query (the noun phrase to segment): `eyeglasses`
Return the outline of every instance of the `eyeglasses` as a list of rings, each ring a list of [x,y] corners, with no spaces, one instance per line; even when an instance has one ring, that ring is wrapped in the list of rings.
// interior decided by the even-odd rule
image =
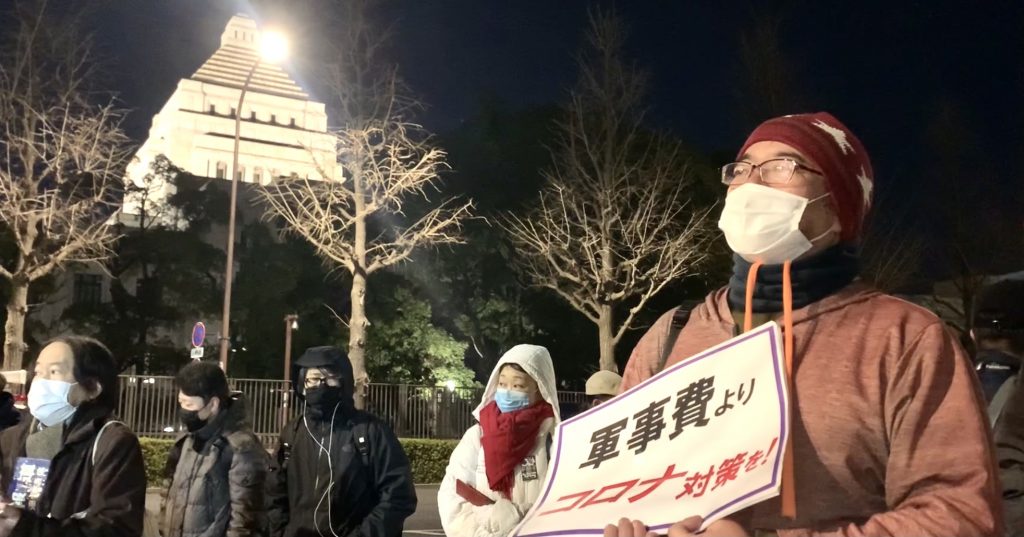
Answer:
[[[721,180],[724,185],[731,185],[738,182],[746,182],[756,169],[761,183],[771,186],[785,185],[791,181],[797,169],[800,169],[823,176],[822,172],[801,164],[790,158],[777,158],[765,161],[760,164],[754,164],[747,162],[736,162],[727,164],[721,167]]]
[[[331,385],[336,386],[340,384],[339,377],[317,377],[313,378],[306,378],[304,382],[306,388],[315,388],[326,385]]]

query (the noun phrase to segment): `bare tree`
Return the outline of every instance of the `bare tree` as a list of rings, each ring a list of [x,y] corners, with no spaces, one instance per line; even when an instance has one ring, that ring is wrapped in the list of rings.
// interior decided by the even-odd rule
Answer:
[[[100,262],[108,257],[116,232],[107,222],[117,206],[117,192],[128,156],[127,139],[120,128],[121,114],[111,103],[94,105],[87,83],[92,68],[87,40],[75,31],[75,21],[51,20],[53,10],[44,2],[21,2],[15,8],[15,29],[0,58],[0,124],[4,130],[0,142],[0,222],[16,246],[16,253],[0,265],[0,275],[10,281],[11,293],[7,303],[4,354],[4,368],[21,368],[25,350],[24,335],[28,291],[32,282],[72,262]]]
[[[472,203],[449,198],[437,202],[427,196],[436,190],[440,172],[447,168],[445,151],[433,145],[423,129],[404,117],[415,107],[413,99],[406,97],[395,67],[381,60],[380,53],[388,34],[374,32],[367,19],[365,1],[343,3],[348,16],[334,63],[328,65],[323,75],[336,100],[334,106],[344,125],[336,133],[336,161],[341,177],[331,176],[327,163],[315,162],[320,172],[318,179],[282,178],[257,190],[269,208],[268,217],[283,219],[287,231],[307,240],[327,263],[344,269],[352,275],[351,313],[346,324],[349,336],[349,357],[354,368],[357,407],[363,407],[368,378],[365,351],[367,330],[371,324],[364,311],[368,277],[377,271],[405,262],[417,248],[462,242],[461,221],[471,215]]]
[[[806,88],[801,85],[798,67],[786,53],[782,45],[782,37],[786,32],[786,8],[784,4],[751,9],[750,16],[739,21],[743,28],[739,34],[739,51],[740,59],[739,86],[735,94],[743,120],[755,125],[769,118],[806,110],[808,103]]]
[[[926,131],[926,142],[931,154],[925,173],[930,181],[930,224],[942,231],[933,235],[930,247],[937,262],[940,277],[952,285],[938,284],[934,290],[932,300],[949,324],[960,333],[962,341],[970,346],[969,332],[973,325],[975,304],[981,290],[991,276],[1024,269],[1024,243],[1022,235],[1008,230],[1007,223],[1020,222],[1020,209],[997,198],[1006,195],[1002,190],[989,190],[988,186],[1013,183],[999,175],[1006,172],[1003,168],[993,169],[992,163],[1001,161],[984,152],[972,119],[957,102],[944,99],[935,102],[931,122]]]
[[[885,199],[876,198],[880,203],[873,207],[871,216],[868,220],[861,249],[861,275],[882,291],[894,293],[906,288],[921,276],[920,269],[925,263],[927,248],[926,241],[913,218],[906,209],[898,211],[894,203]]]
[[[537,208],[524,214],[506,213],[500,223],[516,245],[518,266],[535,285],[551,289],[598,326],[601,369],[617,371],[613,350],[647,302],[670,282],[696,272],[707,256],[707,210],[697,210],[687,199],[687,187],[692,185],[678,143],[643,130],[644,75],[621,59],[624,31],[617,17],[599,12],[591,14],[587,51],[579,58],[580,78],[569,105],[567,116],[558,126],[558,140]],[[616,311],[626,307],[624,319],[616,319]]]

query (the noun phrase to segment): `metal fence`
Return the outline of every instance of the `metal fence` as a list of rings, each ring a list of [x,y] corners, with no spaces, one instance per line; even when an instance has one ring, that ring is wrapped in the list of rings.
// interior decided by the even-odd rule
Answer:
[[[483,390],[479,388],[454,388],[400,384],[370,384],[367,396],[367,410],[378,416],[390,425],[398,436],[408,438],[458,439],[475,422],[471,412],[479,402]],[[177,390],[171,376],[121,376],[120,381],[120,403],[118,414],[139,436],[161,438],[176,438],[182,429],[177,417]],[[245,393],[250,409],[250,416],[254,431],[266,446],[272,446],[284,424],[297,415],[298,411],[283,380],[249,379],[228,379],[232,389]],[[558,392],[563,418],[573,415],[586,406],[587,398],[582,392]]]

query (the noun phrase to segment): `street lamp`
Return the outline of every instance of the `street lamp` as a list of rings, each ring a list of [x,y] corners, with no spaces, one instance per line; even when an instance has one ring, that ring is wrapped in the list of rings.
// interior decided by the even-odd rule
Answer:
[[[286,330],[285,337],[284,370],[284,377],[286,384],[290,381],[291,358],[292,336],[292,332],[298,330],[299,326],[297,321],[298,317],[297,314],[289,314],[284,317],[285,327]]]
[[[235,127],[229,213],[224,294],[219,356],[222,369],[227,373],[230,342],[230,316],[236,219],[237,192],[239,179],[239,157],[240,129],[243,103],[252,78],[262,61],[273,63],[281,61],[287,54],[287,40],[281,33],[270,31],[261,33],[260,50],[242,85],[235,114]]]
[[[285,329],[284,371],[283,391],[282,392],[283,401],[281,417],[281,426],[283,427],[287,423],[288,415],[289,397],[291,388],[290,384],[291,368],[291,360],[292,332],[299,329],[297,314],[289,314],[284,317]]]

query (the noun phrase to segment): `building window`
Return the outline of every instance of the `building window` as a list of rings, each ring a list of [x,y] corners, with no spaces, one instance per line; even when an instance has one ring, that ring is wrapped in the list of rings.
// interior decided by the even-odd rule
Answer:
[[[258,183],[262,180],[263,171],[261,167],[256,167],[255,169],[254,167],[253,178],[253,182]]]
[[[93,274],[75,274],[73,286],[73,303],[85,305],[97,305],[101,303],[101,276]]]
[[[291,119],[290,117],[290,126],[292,127],[296,127],[296,120],[293,116]]]
[[[136,282],[136,296],[143,304],[159,304],[161,299],[160,294],[160,289],[156,278],[152,276],[148,278],[139,278]]]
[[[226,179],[227,175],[227,166],[225,162],[221,161],[216,164],[216,179]]]
[[[216,106],[217,105],[211,104],[209,106],[209,113],[212,114],[216,114]]]
[[[243,181],[244,179],[245,170],[244,166],[239,166],[239,168],[236,172],[237,180],[239,181]]]
[[[230,117],[234,118],[236,115],[236,109],[235,107],[231,107],[230,110]]]
[[[271,114],[270,118],[270,122],[276,124],[276,114]]]
[[[254,111],[250,111],[250,120],[256,121],[254,120],[258,119],[256,117],[256,112]]]

